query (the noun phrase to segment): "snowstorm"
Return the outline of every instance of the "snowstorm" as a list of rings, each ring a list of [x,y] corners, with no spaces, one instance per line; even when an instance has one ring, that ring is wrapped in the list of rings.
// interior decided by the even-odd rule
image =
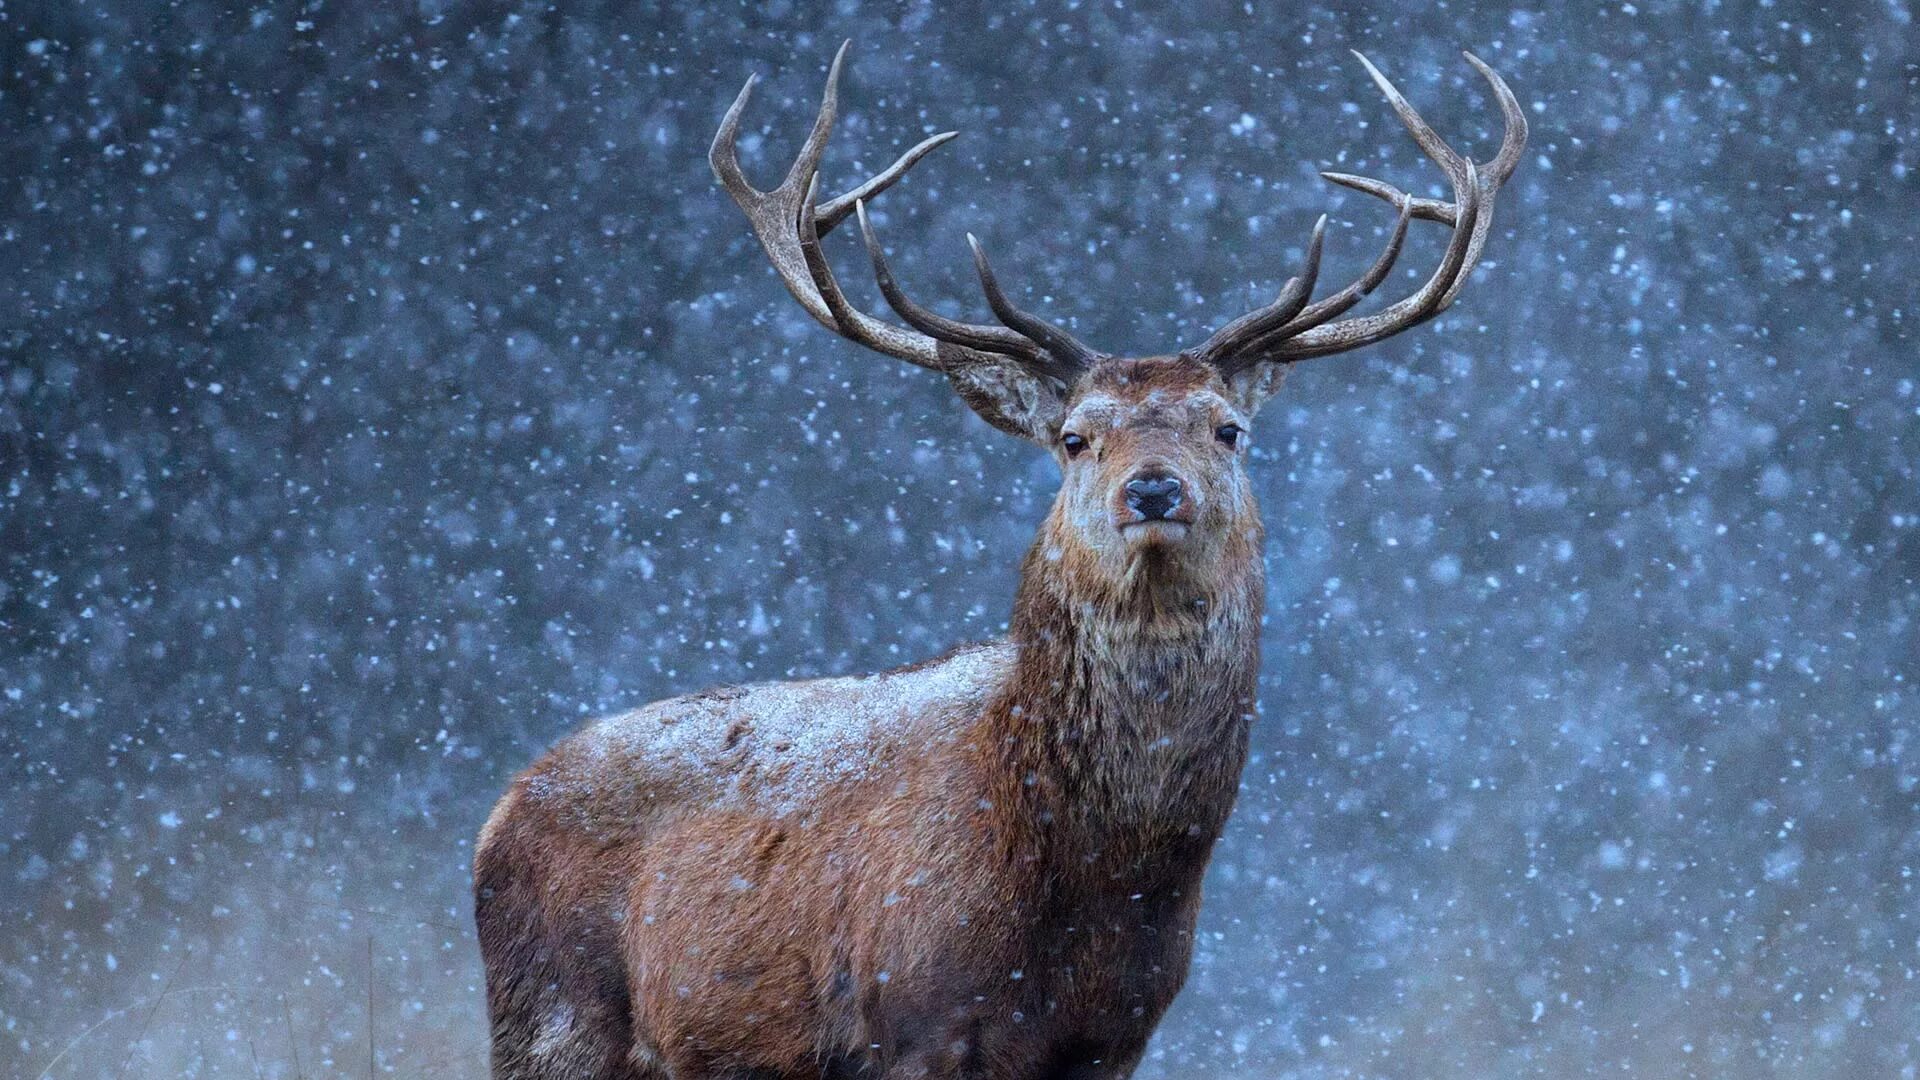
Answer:
[[[1920,42],[1908,3],[1356,4],[501,4],[0,4],[0,1074],[23,1077],[485,1077],[488,1027],[471,885],[476,833],[513,775],[588,721],[715,685],[883,671],[1006,633],[1020,562],[1061,481],[1055,458],[980,421],[939,375],[869,353],[821,328],[788,296],[707,163],[708,142],[745,79],[760,76],[738,143],[748,177],[773,187],[808,133],[834,51],[851,40],[821,196],[839,195],[934,133],[960,131],[869,207],[895,273],[919,301],[952,318],[988,319],[966,240],[976,234],[1019,304],[1122,356],[1174,353],[1274,297],[1325,212],[1324,289],[1361,275],[1395,226],[1392,206],[1319,175],[1363,172],[1430,199],[1449,193],[1351,52],[1378,64],[1450,143],[1483,162],[1500,146],[1501,112],[1465,49],[1513,86],[1532,132],[1471,280],[1440,317],[1362,351],[1300,362],[1251,426],[1249,470],[1265,523],[1266,610],[1250,761],[1208,871],[1190,976],[1141,1061],[1140,1078],[1913,1078],[1920,1065],[1920,374],[1912,328],[1920,253]],[[1414,292],[1443,258],[1449,229],[1414,219],[1398,266],[1360,313]],[[852,224],[821,242],[854,304],[885,312]]]

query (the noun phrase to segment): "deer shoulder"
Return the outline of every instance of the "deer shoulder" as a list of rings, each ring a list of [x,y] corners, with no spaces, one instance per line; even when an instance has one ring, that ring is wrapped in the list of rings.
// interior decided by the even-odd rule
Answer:
[[[720,687],[655,702],[590,724],[558,744],[515,782],[508,800],[519,809],[611,844],[640,839],[679,816],[724,812],[776,821],[817,815],[835,793],[859,789],[890,790],[907,778],[900,765],[938,756],[973,736],[986,703],[1011,668],[1012,645],[1002,641],[964,646],[936,659],[877,674]]]

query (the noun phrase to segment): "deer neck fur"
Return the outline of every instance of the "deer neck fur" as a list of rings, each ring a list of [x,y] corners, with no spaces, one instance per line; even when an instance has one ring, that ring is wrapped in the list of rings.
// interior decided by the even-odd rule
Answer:
[[[989,710],[991,748],[1003,787],[996,795],[1026,810],[1019,817],[1035,830],[1026,839],[1060,876],[1106,864],[1096,875],[1124,880],[1154,863],[1182,877],[1197,877],[1232,806],[1246,754],[1259,662],[1259,635],[1264,596],[1261,529],[1257,523],[1227,538],[1197,566],[1178,548],[1144,548],[1118,581],[1074,546],[1058,506],[1024,561],[1011,629],[1016,655],[1014,675]]]

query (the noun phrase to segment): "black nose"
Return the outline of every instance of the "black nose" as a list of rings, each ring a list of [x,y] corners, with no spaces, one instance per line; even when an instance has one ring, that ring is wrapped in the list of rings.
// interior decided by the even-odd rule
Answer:
[[[1140,515],[1142,521],[1164,520],[1181,502],[1181,481],[1172,475],[1162,473],[1151,473],[1135,477],[1125,484],[1127,506]]]

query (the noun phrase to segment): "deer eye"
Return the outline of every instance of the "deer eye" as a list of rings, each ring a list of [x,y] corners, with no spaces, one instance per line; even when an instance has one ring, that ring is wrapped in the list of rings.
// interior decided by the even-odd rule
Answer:
[[[1074,458],[1087,449],[1087,441],[1081,436],[1074,433],[1064,433],[1061,438],[1061,444],[1069,458]]]
[[[1229,423],[1222,425],[1216,429],[1215,436],[1221,443],[1230,448],[1236,447],[1239,440],[1244,433],[1243,429],[1237,425]]]

